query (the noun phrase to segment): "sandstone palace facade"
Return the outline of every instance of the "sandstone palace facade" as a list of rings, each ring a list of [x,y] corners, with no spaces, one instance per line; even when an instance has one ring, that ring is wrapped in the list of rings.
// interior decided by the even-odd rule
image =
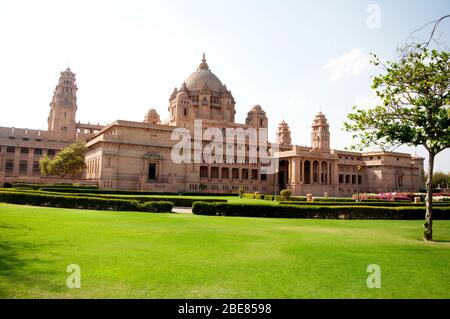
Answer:
[[[396,152],[352,152],[331,149],[329,125],[325,115],[320,113],[314,117],[311,129],[311,147],[293,145],[289,126],[284,121],[278,125],[276,140],[279,146],[278,159],[280,168],[273,174],[264,174],[263,164],[258,161],[254,162],[247,157],[243,163],[175,163],[171,157],[171,151],[176,142],[171,138],[174,128],[183,128],[194,132],[196,120],[202,120],[202,130],[212,127],[224,130],[228,128],[268,128],[268,118],[266,112],[257,104],[248,113],[245,123],[235,123],[235,100],[230,90],[214,75],[204,57],[199,66],[170,96],[168,109],[170,118],[164,124],[155,110],[150,109],[142,122],[118,120],[107,126],[88,124],[76,122],[77,100],[77,87],[75,75],[70,69],[62,72],[51,102],[47,130],[20,129],[12,127],[0,127],[0,184],[17,182],[38,183],[74,182],[41,176],[39,169],[39,159],[45,155],[52,157],[62,148],[76,141],[85,141],[87,147],[86,168],[81,182],[98,184],[102,189],[124,189],[162,192],[231,193],[243,188],[248,192],[273,193],[288,188],[297,196],[309,193],[316,195],[347,196],[355,193],[357,184],[362,192],[407,191],[417,191],[423,187],[423,158]]]

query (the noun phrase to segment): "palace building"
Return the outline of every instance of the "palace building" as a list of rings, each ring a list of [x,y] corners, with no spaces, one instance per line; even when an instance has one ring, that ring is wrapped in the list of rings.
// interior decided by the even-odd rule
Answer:
[[[39,159],[45,155],[52,157],[61,149],[76,141],[85,141],[87,146],[86,167],[81,183],[97,183],[100,188],[154,191],[159,192],[231,193],[243,188],[247,191],[272,194],[283,189],[291,189],[294,195],[313,194],[317,196],[326,193],[330,196],[348,196],[356,192],[357,185],[362,192],[417,191],[423,187],[423,159],[409,154],[392,152],[351,152],[331,149],[329,125],[326,115],[319,113],[314,117],[311,128],[311,147],[295,145],[289,126],[284,121],[278,125],[276,140],[279,150],[277,154],[279,168],[275,173],[265,174],[264,163],[257,159],[250,158],[248,150],[252,145],[248,144],[245,158],[241,163],[225,160],[221,163],[211,163],[206,161],[178,163],[172,160],[172,149],[178,141],[171,139],[174,128],[182,128],[192,133],[201,119],[202,129],[214,128],[224,131],[231,128],[246,130],[252,128],[258,130],[268,128],[268,116],[260,105],[255,105],[248,113],[245,123],[235,123],[236,102],[231,92],[210,69],[204,55],[199,67],[170,95],[168,107],[169,119],[163,123],[155,109],[149,109],[142,121],[118,120],[107,126],[80,123],[76,122],[77,100],[77,87],[75,75],[69,68],[62,72],[51,101],[47,130],[18,129],[13,127],[0,127],[0,184],[17,182],[38,183],[74,182],[41,176],[39,169]],[[201,148],[212,141],[207,138],[202,138]],[[234,149],[237,153],[241,146],[233,140]]]

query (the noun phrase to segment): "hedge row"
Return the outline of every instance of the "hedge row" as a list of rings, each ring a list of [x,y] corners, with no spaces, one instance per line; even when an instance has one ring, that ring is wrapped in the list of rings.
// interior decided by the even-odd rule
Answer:
[[[344,203],[353,203],[357,202],[352,198],[338,197],[314,197],[314,202],[324,202],[331,203],[329,202]],[[260,199],[269,200],[273,201],[274,195],[269,195],[249,193],[245,193],[243,196],[244,198],[253,199]],[[289,202],[307,202],[307,198],[302,196],[291,196]],[[395,202],[393,201],[384,201],[377,199],[367,199],[362,202]],[[276,197],[276,201],[282,202],[287,200],[282,196],[278,195]],[[396,203],[411,203],[411,201],[407,200],[397,200]]]
[[[286,201],[282,201],[278,204],[285,205],[295,205],[302,206],[306,205],[319,206],[367,206],[392,207],[425,207],[425,203],[419,203],[417,204],[409,202],[385,201],[380,201],[354,202],[350,204],[345,202],[298,202]],[[433,207],[444,206],[450,206],[450,203],[438,202],[433,202]]]
[[[14,188],[21,189],[21,188],[28,189],[38,190],[45,187],[47,188],[51,188],[56,190],[65,189],[74,189],[79,190],[77,189],[86,190],[90,190],[94,189],[97,190],[99,186],[93,185],[84,185],[62,184],[55,184],[51,185],[45,184],[31,184],[19,183],[15,183],[11,185],[13,189]]]
[[[68,188],[62,189],[64,188],[45,187],[41,187],[39,191],[49,192],[72,193],[70,194],[79,193],[83,194],[86,193],[94,194],[129,195],[158,195],[165,196],[169,195],[174,196],[172,195],[187,196],[237,196],[237,194],[224,194],[202,193],[184,193],[162,192],[135,191],[129,190],[111,190],[97,189],[75,188]]]
[[[311,205],[300,206],[292,205],[260,205],[248,204],[210,203],[196,202],[193,206],[193,213],[199,215],[222,216],[268,217],[275,218],[307,218],[330,219],[392,219],[419,220],[424,219],[425,213],[425,208],[421,207],[381,207],[359,206],[317,206]],[[450,219],[450,207],[436,207],[434,210],[434,219]]]
[[[219,199],[207,198],[203,199],[183,197],[170,197],[158,196],[146,197],[142,196],[132,195],[116,196],[120,194],[99,193],[90,191],[89,193],[80,192],[76,192],[72,193],[65,189],[56,191],[46,191],[42,190],[38,192],[25,189],[18,189],[12,191],[19,192],[24,192],[40,194],[55,195],[63,196],[82,197],[91,197],[107,199],[116,199],[131,200],[135,200],[139,202],[146,202],[165,201],[172,202],[174,206],[185,207],[192,207],[192,205],[195,201],[214,202],[227,202],[227,199]],[[69,193],[71,195],[65,195]]]
[[[0,202],[4,202],[14,204],[53,207],[84,209],[101,210],[120,211],[137,211],[161,213],[164,212],[171,212],[173,207],[173,203],[164,201],[142,202],[126,199],[107,199],[103,198],[87,197],[60,195],[43,194],[35,193],[1,191],[0,194]]]

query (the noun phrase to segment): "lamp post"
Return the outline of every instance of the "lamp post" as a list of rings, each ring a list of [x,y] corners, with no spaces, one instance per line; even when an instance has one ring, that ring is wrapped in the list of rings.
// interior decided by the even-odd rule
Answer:
[[[359,175],[361,170],[361,166],[357,166],[357,179],[356,177],[357,183],[357,202],[360,202],[359,184]]]

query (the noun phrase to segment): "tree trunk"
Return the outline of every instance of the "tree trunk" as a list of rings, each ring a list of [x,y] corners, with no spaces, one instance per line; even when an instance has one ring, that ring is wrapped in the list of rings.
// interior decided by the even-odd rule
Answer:
[[[433,215],[432,203],[433,199],[433,186],[432,182],[434,166],[434,162],[435,154],[430,152],[429,151],[428,174],[427,184],[426,187],[427,191],[426,210],[425,220],[424,227],[424,241],[432,241],[433,239],[432,235]]]

